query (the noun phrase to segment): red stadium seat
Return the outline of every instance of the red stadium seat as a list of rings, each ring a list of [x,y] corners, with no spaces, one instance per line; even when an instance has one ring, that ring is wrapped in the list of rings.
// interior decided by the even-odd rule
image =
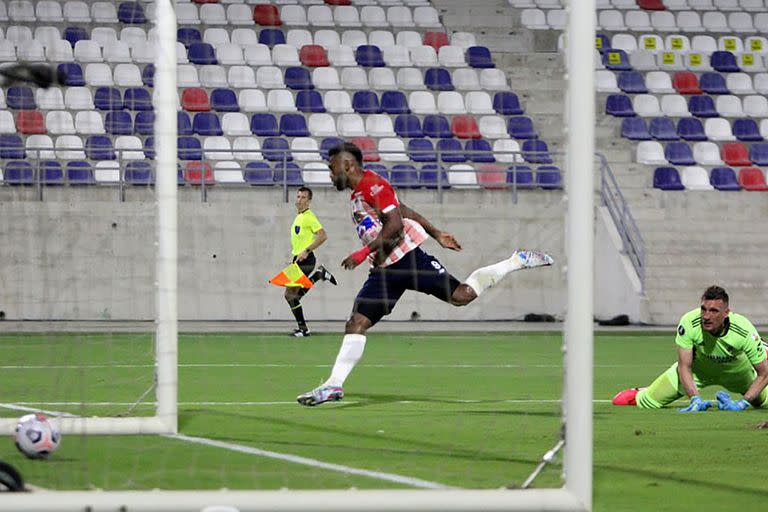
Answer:
[[[445,46],[450,44],[448,38],[447,34],[443,32],[428,31],[424,35],[423,40],[423,44],[427,46],[432,46],[437,52],[441,46]]]
[[[697,75],[691,72],[677,72],[673,77],[673,86],[679,94],[701,94],[702,90],[700,89]]]
[[[182,94],[182,106],[186,111],[195,112],[205,112],[211,110],[209,99],[207,93],[201,88],[190,88],[184,90]]]
[[[762,170],[756,167],[746,167],[739,170],[738,180],[743,189],[749,191],[768,191],[768,184],[767,184]]]
[[[214,177],[211,165],[207,162],[197,161],[191,161],[186,164],[185,179],[189,183],[195,185],[200,185],[204,181],[206,185],[214,184]]]
[[[722,146],[722,157],[726,164],[730,166],[748,166],[752,164],[751,160],[750,160],[746,146],[740,143],[727,143]]]
[[[304,45],[301,49],[299,55],[302,64],[309,67],[322,67],[329,66],[329,62],[324,48],[319,45]]]
[[[202,4],[219,3],[219,0],[191,0],[196,4]]]
[[[258,25],[267,26],[279,26],[283,24],[281,19],[277,5],[268,4],[258,4],[254,7],[253,18]]]
[[[468,139],[479,139],[481,136],[477,122],[473,116],[467,115],[457,115],[452,118],[451,128],[454,135],[459,138]]]
[[[654,10],[652,11],[661,10],[667,10],[662,0],[637,0],[637,4],[641,9],[648,10]]]
[[[371,137],[359,137],[357,138],[353,138],[351,142],[359,147],[363,155],[363,162],[376,162],[381,160],[380,155],[378,154],[376,142]]]
[[[326,5],[339,6],[343,6],[352,5],[352,1],[350,0],[325,0]]]
[[[41,111],[26,110],[24,111],[19,111],[16,118],[16,127],[19,132],[23,134],[44,134],[47,132]]]
[[[477,169],[477,178],[478,182],[483,188],[490,189],[502,189],[507,188],[506,177],[506,168],[502,166],[490,164],[482,165]]]

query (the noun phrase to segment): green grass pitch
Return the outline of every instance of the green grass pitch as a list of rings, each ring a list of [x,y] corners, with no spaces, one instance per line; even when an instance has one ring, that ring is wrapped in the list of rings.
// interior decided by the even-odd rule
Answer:
[[[521,484],[556,441],[561,422],[562,365],[560,333],[370,333],[364,358],[347,381],[344,402],[303,409],[294,398],[326,378],[342,338],[337,333],[296,340],[275,334],[182,334],[179,339],[180,433],[262,451],[250,454],[160,436],[64,437],[61,448],[47,461],[25,460],[8,437],[0,447],[0,458],[17,466],[29,483],[48,489],[273,489],[414,488],[410,484],[348,471],[363,470],[455,487],[492,488]],[[672,408],[652,412],[610,405],[609,400],[617,390],[647,384],[674,361],[673,334],[639,333],[602,333],[595,335],[594,488],[595,511],[762,510],[768,498],[768,433],[753,428],[768,417],[764,411],[680,413]],[[1,334],[0,415],[11,418],[25,413],[19,407],[86,415],[121,415],[152,383],[152,336],[137,334],[58,334]],[[562,484],[560,459],[541,474],[535,487],[555,487]],[[297,456],[343,467],[341,471],[262,456],[265,452]],[[150,414],[151,408],[142,403],[132,414]],[[716,389],[706,389],[703,394],[712,399]]]

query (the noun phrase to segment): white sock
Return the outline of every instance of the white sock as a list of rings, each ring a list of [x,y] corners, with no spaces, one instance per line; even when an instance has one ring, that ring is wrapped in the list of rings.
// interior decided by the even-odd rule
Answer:
[[[337,356],[330,378],[322,385],[327,386],[333,386],[342,387],[346,379],[356,364],[362,357],[366,341],[366,336],[361,334],[346,334],[343,339],[342,345]]]
[[[466,279],[465,283],[473,289],[479,297],[484,291],[493,286],[511,272],[523,268],[523,264],[515,252],[511,257],[495,264],[477,269]]]

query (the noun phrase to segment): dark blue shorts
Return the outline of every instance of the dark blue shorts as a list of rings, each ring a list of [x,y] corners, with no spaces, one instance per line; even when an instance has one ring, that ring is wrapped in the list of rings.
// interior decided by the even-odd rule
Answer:
[[[448,303],[454,291],[461,283],[445,269],[439,261],[419,248],[416,248],[408,253],[399,261],[385,268],[373,268],[355,300],[353,312],[363,315],[371,321],[372,325],[377,323],[382,317],[391,313],[399,299],[406,290],[412,290],[434,296]]]

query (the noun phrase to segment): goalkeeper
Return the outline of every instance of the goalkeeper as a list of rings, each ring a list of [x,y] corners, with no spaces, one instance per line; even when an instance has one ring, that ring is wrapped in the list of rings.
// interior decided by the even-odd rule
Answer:
[[[768,363],[766,359],[766,345],[752,324],[745,316],[729,311],[729,294],[720,286],[709,286],[701,296],[701,306],[683,315],[678,325],[676,338],[678,361],[658,377],[646,389],[631,388],[618,393],[613,399],[613,405],[633,405],[647,409],[659,409],[686,395],[690,398],[690,405],[679,410],[683,412],[706,411],[713,404],[701,398],[699,389],[711,385],[721,386],[732,392],[741,394],[743,399],[733,400],[727,392],[721,391],[716,394],[718,410],[740,411],[751,407],[768,407]]]

